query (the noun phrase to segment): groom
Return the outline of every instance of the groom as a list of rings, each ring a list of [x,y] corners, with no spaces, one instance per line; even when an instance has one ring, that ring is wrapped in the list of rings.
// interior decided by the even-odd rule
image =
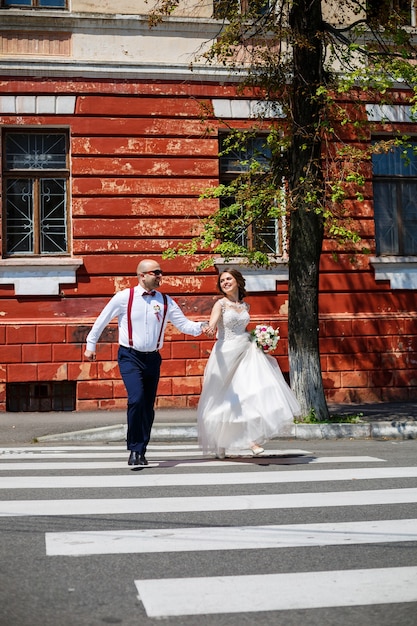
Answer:
[[[173,299],[158,291],[163,273],[158,262],[151,259],[143,259],[137,266],[138,285],[130,289],[125,289],[115,294],[104,308],[96,320],[86,339],[85,358],[91,361],[96,360],[96,345],[104,329],[112,319],[117,318],[119,338],[118,364],[127,393],[127,447],[130,453],[127,465],[149,465],[145,455],[154,419],[154,406],[160,374],[161,358],[159,351],[163,344],[166,323],[170,321],[181,333],[197,336],[207,331],[208,322],[195,322],[187,319]]]

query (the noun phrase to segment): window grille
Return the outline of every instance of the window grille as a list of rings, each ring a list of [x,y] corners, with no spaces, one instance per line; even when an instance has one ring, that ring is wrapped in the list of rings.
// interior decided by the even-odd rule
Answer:
[[[76,390],[76,383],[73,381],[8,383],[6,384],[6,410],[12,412],[37,412],[60,411],[71,411],[75,410]]]
[[[4,256],[49,255],[67,254],[69,249],[68,232],[68,216],[67,203],[69,171],[68,164],[68,140],[65,133],[26,132],[5,132],[3,151],[4,237],[5,245]]]
[[[219,136],[220,164],[220,183],[226,185],[243,173],[249,171],[251,159],[256,160],[264,171],[269,168],[271,153],[264,136],[260,136],[249,138],[244,146],[235,146],[231,149],[227,149],[228,135],[224,134]],[[285,256],[287,251],[286,240],[286,225],[285,210],[281,218],[265,218],[236,233],[234,243],[245,247],[254,248],[262,252],[279,256]],[[220,201],[222,209],[235,203],[235,197],[222,197]],[[276,198],[275,203],[282,202],[283,193],[280,198]]]
[[[271,9],[271,4],[269,0],[213,0],[213,17],[216,19],[230,19],[232,15],[239,13],[246,14],[251,11],[252,15],[262,16],[268,14]]]
[[[391,14],[395,14],[400,17],[404,25],[416,26],[416,0],[367,0],[367,16],[370,21],[375,20],[378,22],[383,24],[388,21]]]

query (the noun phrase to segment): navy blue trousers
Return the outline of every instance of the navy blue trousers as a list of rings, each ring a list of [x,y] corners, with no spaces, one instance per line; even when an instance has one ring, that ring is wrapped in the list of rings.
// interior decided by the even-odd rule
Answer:
[[[161,357],[159,352],[144,353],[119,345],[118,362],[121,375],[126,388],[128,397],[127,414],[127,449],[139,452],[141,454],[145,454],[150,437],[154,416],[154,406],[160,374]]]

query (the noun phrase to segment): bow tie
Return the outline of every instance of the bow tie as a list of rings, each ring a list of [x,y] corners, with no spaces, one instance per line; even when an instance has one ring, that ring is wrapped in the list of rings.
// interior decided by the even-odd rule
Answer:
[[[156,292],[157,291],[153,290],[149,292],[145,291],[142,294],[143,297],[148,296],[155,296]]]

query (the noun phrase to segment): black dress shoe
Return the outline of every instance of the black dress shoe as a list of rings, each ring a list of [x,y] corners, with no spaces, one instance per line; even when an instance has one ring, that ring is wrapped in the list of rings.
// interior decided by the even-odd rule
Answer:
[[[139,452],[135,451],[131,451],[128,461],[128,465],[138,465],[139,463]]]
[[[148,462],[144,455],[141,455],[139,459],[138,460],[138,464],[144,466],[148,465]]]

